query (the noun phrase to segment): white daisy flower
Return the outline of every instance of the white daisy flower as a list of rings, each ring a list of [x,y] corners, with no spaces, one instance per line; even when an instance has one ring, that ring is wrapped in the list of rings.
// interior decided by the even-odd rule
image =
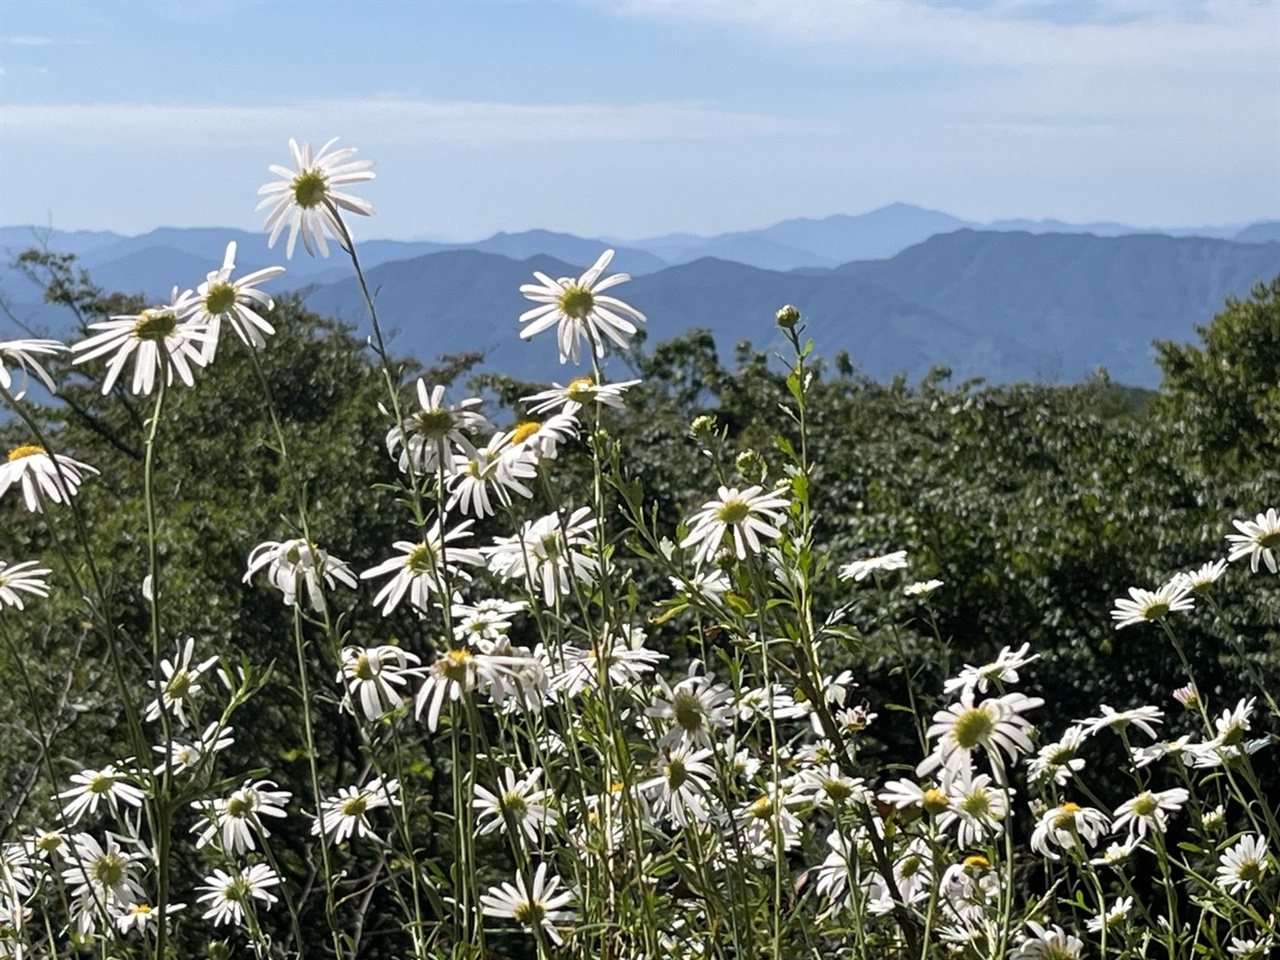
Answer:
[[[507,834],[511,824],[536,847],[540,844],[542,837],[558,820],[558,815],[548,802],[554,796],[550,790],[537,789],[543,773],[542,768],[535,768],[526,776],[517,780],[515,772],[509,768],[503,771],[503,782],[496,794],[477,783],[473,786],[474,796],[473,805],[480,823],[479,835],[487,835],[497,831]]]
[[[955,829],[958,844],[963,848],[981,846],[987,837],[999,835],[1003,828],[1003,821],[1007,814],[1009,799],[1015,792],[1010,788],[998,788],[988,774],[974,775],[971,768],[964,767],[959,775],[950,779],[948,790],[953,800],[939,816],[938,823],[941,829]]]
[[[285,257],[292,258],[299,233],[308,254],[328,257],[326,230],[346,251],[348,232],[340,218],[342,210],[364,216],[373,216],[373,208],[367,201],[335,189],[375,178],[370,160],[347,161],[358,152],[356,148],[345,148],[328,153],[338,138],[332,138],[314,156],[309,142],[299,146],[293,138],[288,141],[295,168],[272,164],[268,169],[282,179],[262,186],[258,192],[263,198],[256,209],[271,208],[263,227],[269,232],[268,247],[273,247],[285,227],[290,228]]]
[[[653,802],[655,815],[668,820],[678,827],[684,827],[707,821],[710,816],[709,802],[716,776],[714,768],[706,762],[713,756],[710,748],[693,751],[678,745],[665,751],[658,759],[659,774],[638,784],[638,790]]]
[[[952,693],[958,690],[971,692],[975,690],[985,694],[994,680],[1003,683],[1016,683],[1019,679],[1018,669],[1039,658],[1039,654],[1027,655],[1030,643],[1025,643],[1015,653],[1010,646],[1003,647],[994,661],[979,667],[965,664],[957,677],[947,680],[944,685],[944,692]]]
[[[0,560],[0,606],[11,606],[20,610],[24,609],[23,593],[44,598],[50,596],[45,578],[52,570],[39,566],[38,561],[26,561],[12,565]]]
[[[1127,918],[1133,908],[1133,896],[1117,898],[1113,903],[1103,914],[1090,918],[1086,923],[1086,929],[1099,934],[1104,928],[1111,929],[1117,927]]]
[[[1266,838],[1254,835],[1246,835],[1235,845],[1226,850],[1221,856],[1217,872],[1217,883],[1228,894],[1236,895],[1257,885],[1262,876],[1270,869]]]
[[[580,507],[567,516],[553,513],[532,522],[526,521],[517,537],[496,537],[493,545],[483,549],[491,571],[504,579],[522,579],[534,593],[541,588],[546,606],[554,606],[556,594],[569,595],[575,580],[584,583],[593,583],[599,571],[599,561],[580,550],[593,545],[594,533],[599,521],[590,517],[590,508]]]
[[[1190,593],[1197,596],[1207,595],[1211,590],[1213,586],[1225,573],[1228,563],[1227,559],[1220,559],[1205,564],[1193,571],[1178,574],[1174,577],[1175,582],[1179,582]]]
[[[57,504],[67,504],[78,491],[84,473],[99,474],[98,470],[84,463],[61,454],[50,455],[41,445],[24,444],[10,450],[5,463],[0,465],[0,496],[4,495],[11,486],[18,485],[22,490],[25,504],[30,512],[42,512],[45,500]]]
[[[712,675],[698,675],[694,672],[702,667],[696,660],[690,667],[690,675],[673,687],[669,686],[664,678],[659,677],[651,704],[645,711],[645,715],[669,722],[670,726],[659,742],[664,747],[684,746],[693,749],[712,746],[712,737],[731,725],[734,711],[732,705],[733,692],[725,685],[715,683]]]
[[[421,611],[429,611],[432,592],[443,592],[448,596],[448,589],[454,580],[470,581],[472,576],[459,565],[482,565],[485,559],[479,550],[458,546],[456,542],[470,537],[473,521],[467,520],[443,534],[438,524],[431,523],[423,540],[419,542],[397,541],[392,547],[403,555],[394,557],[360,574],[362,580],[394,574],[374,598],[374,605],[382,604],[383,616],[389,615],[408,594],[411,605]]]
[[[440,714],[445,703],[458,701],[478,688],[491,688],[503,698],[511,695],[510,687],[520,688],[526,681],[530,657],[477,654],[466,648],[455,648],[443,652],[426,668],[426,678],[415,697],[415,716],[419,718],[426,709],[428,730],[434,732],[437,728]]]
[[[1096,845],[1100,838],[1111,830],[1111,822],[1105,813],[1094,808],[1080,806],[1070,800],[1043,812],[1032,834],[1031,845],[1034,850],[1050,860],[1059,860],[1058,850],[1072,850],[1082,845],[1088,847]]]
[[[76,930],[85,937],[94,930],[95,918],[105,910],[108,920],[114,920],[121,912],[142,899],[143,893],[132,866],[145,858],[140,854],[126,852],[111,834],[106,834],[104,846],[86,832],[71,837],[68,865],[61,875],[71,891]]]
[[[191,660],[194,649],[194,638],[188,638],[172,661],[167,658],[161,660],[160,667],[163,678],[160,688],[160,695],[146,707],[145,720],[157,720],[163,710],[168,712],[176,718],[181,726],[187,726],[185,708],[202,688],[198,681],[204,672],[217,662],[217,657],[211,657],[192,667]],[[157,681],[149,679],[148,686],[157,689]]]
[[[503,506],[510,506],[512,491],[525,499],[531,499],[534,492],[523,482],[537,477],[536,459],[530,450],[513,446],[514,433],[500,433],[494,435],[486,446],[476,450],[470,455],[454,454],[452,467],[447,473],[446,485],[451,493],[444,509],[449,513],[457,507],[463,514],[483,518],[496,512],[490,494],[494,495]]]
[[[1144,839],[1152,828],[1161,833],[1167,832],[1168,814],[1178,812],[1190,797],[1185,788],[1173,788],[1168,790],[1157,792],[1146,790],[1119,806],[1114,813],[1115,819],[1112,826],[1114,832],[1119,833],[1127,827],[1132,838]]]
[[[1028,763],[1028,772],[1033,782],[1050,779],[1059,786],[1063,786],[1079,771],[1084,768],[1086,760],[1078,754],[1088,736],[1088,729],[1080,724],[1074,724],[1065,730],[1059,740],[1042,746],[1035,757]]]
[[[101,393],[108,394],[132,356],[134,363],[131,392],[138,395],[151,395],[160,375],[166,385],[172,385],[175,373],[188,388],[194,385],[193,369],[207,364],[206,353],[210,335],[204,324],[182,319],[193,310],[193,294],[188,290],[179,297],[178,288],[174,286],[169,304],[146,309],[136,315],[113,316],[109,320],[88,325],[88,329],[101,331],[72,346],[73,364],[79,364],[110,355]]]
[[[880,556],[874,556],[853,561],[842,566],[839,571],[839,577],[842,581],[851,579],[857,582],[861,582],[873,574],[889,572],[905,569],[907,565],[907,552],[903,550]]]
[[[617,409],[624,409],[622,394],[629,388],[642,382],[638,379],[609,384],[597,384],[591,376],[586,376],[572,379],[566,387],[554,382],[551,388],[523,398],[521,402],[534,405],[528,409],[535,414],[558,410],[570,415],[575,415],[586,405],[593,402]]]
[[[256,850],[255,833],[267,838],[270,834],[261,817],[285,818],[285,806],[291,797],[291,792],[271,789],[277,787],[273,781],[261,780],[256,782],[246,781],[242,787],[223,800],[218,800],[204,809],[206,822],[193,824],[192,832],[201,831],[196,844],[197,848],[204,847],[220,836],[223,852],[229,856]]]
[[[332,843],[340,843],[354,836],[363,837],[374,833],[367,817],[369,810],[385,807],[402,806],[398,795],[399,781],[393,778],[384,782],[382,776],[377,776],[362,788],[353,786],[340,789],[338,795],[324,799],[321,804],[320,817],[313,823],[311,833],[318,836],[322,831]]]
[[[506,456],[512,459],[529,460],[535,464],[547,460],[557,459],[559,448],[569,441],[579,436],[580,424],[575,415],[564,413],[555,414],[543,421],[526,421],[510,432],[510,444]]]
[[[482,641],[494,641],[505,635],[512,625],[511,617],[526,610],[529,605],[524,601],[509,601],[501,599],[485,599],[472,604],[463,603],[456,595],[451,609],[454,637],[459,640],[468,640],[478,644]]]
[[[470,437],[488,428],[491,423],[478,411],[484,402],[479,398],[470,398],[453,405],[444,405],[445,386],[437,385],[429,389],[420,378],[417,382],[418,410],[405,416],[403,428],[399,426],[392,427],[386,438],[388,453],[397,458],[400,471],[408,473],[411,467],[419,475],[433,474],[442,466],[446,475],[453,470],[455,451],[468,458],[477,452]]]
[[[1018,944],[1017,949],[1011,956],[1011,960],[1074,960],[1082,955],[1084,944],[1078,937],[1068,933],[1059,925],[1043,925],[1034,920],[1027,923],[1028,935],[1024,935]]]
[[[163,774],[167,766],[175,773],[181,773],[195,769],[207,758],[230,747],[234,742],[234,729],[214,721],[207,726],[197,743],[187,743],[174,739],[165,744],[153,745],[152,750],[162,755],[168,753],[169,759],[168,764],[161,763],[152,772],[157,776]]]
[[[1264,513],[1259,513],[1254,520],[1233,520],[1233,524],[1240,532],[1236,534],[1229,534],[1226,538],[1231,544],[1228,560],[1232,562],[1246,557],[1250,559],[1251,570],[1256,573],[1261,562],[1274,574],[1280,571],[1280,565],[1277,561],[1276,551],[1280,548],[1280,515],[1273,506]]]
[[[1267,933],[1256,937],[1234,937],[1228,942],[1227,953],[1236,960],[1263,960],[1270,955],[1276,944],[1271,934]]]
[[[334,590],[339,582],[354,590],[358,582],[346,562],[331,555],[314,543],[310,543],[302,538],[279,542],[269,541],[261,543],[250,552],[248,559],[248,567],[242,582],[248,583],[259,570],[266,569],[268,581],[282,593],[283,602],[287,607],[296,603],[300,587],[305,587],[310,608],[317,612],[324,608],[321,579],[329,590]]]
[[[1176,577],[1153,592],[1135,587],[1129,587],[1130,598],[1117,598],[1111,613],[1116,631],[1139,623],[1163,621],[1170,613],[1188,611],[1194,608],[1194,599],[1189,588],[1182,579]]]
[[[1085,728],[1087,735],[1092,735],[1104,729],[1119,729],[1132,724],[1140,729],[1154,740],[1158,738],[1158,734],[1153,725],[1163,722],[1163,711],[1158,707],[1146,705],[1118,712],[1106,704],[1100,704],[1101,716],[1081,721]]]
[[[235,240],[227,244],[222,267],[208,274],[205,282],[199,286],[185,319],[204,325],[208,333],[203,356],[205,365],[213,361],[220,336],[221,323],[225,319],[243,342],[252,348],[261,349],[266,343],[264,335],[274,335],[276,329],[257,311],[270,312],[274,305],[270,297],[254,286],[284,274],[284,268],[277,266],[255,271],[235,281],[231,280],[237,247]]]
[[[602,295],[603,291],[631,279],[626,273],[614,274],[602,280],[600,276],[613,257],[614,250],[605,251],[591,268],[575,281],[571,277],[555,280],[536,270],[534,274],[539,283],[522,285],[519,290],[525,297],[541,304],[521,314],[519,322],[529,324],[520,331],[521,339],[528,339],[546,329],[558,325],[557,336],[561,364],[572,358],[575,364],[581,361],[581,341],[587,341],[598,358],[604,356],[604,337],[623,349],[637,329],[632,321],[645,321],[644,315],[620,300]]]
[[[160,913],[155,907],[143,902],[137,902],[127,907],[115,920],[116,926],[121,934],[127,934],[133,931],[143,931],[159,921]],[[186,904],[172,902],[166,905],[165,912],[166,918],[184,909]]]
[[[925,787],[905,778],[886,782],[878,795],[879,799],[900,809],[918,807],[934,815],[939,815],[947,809],[954,799],[945,785],[941,784],[935,786]]]
[[[1141,842],[1139,838],[1130,836],[1119,842],[1108,844],[1101,856],[1090,859],[1089,864],[1096,866],[1107,866],[1117,869],[1129,860],[1135,851],[1141,848]]]
[[[931,580],[914,582],[903,587],[903,593],[910,597],[919,597],[928,596],[944,585],[943,581],[936,579],[929,579]]]
[[[52,393],[56,393],[56,386],[50,375],[35,358],[39,355],[54,355],[64,352],[67,348],[59,341],[48,339],[18,339],[9,341],[0,341],[0,389],[10,392],[14,400],[21,400],[25,394],[28,383],[28,374],[33,375]],[[10,364],[22,374],[17,390],[13,389],[14,379],[10,372]]]
[[[569,696],[576,696],[586,689],[599,687],[602,669],[606,672],[611,684],[624,687],[639,684],[667,655],[644,647],[647,636],[642,629],[627,626],[623,628],[620,636],[602,639],[600,643],[588,649],[565,645],[560,648],[558,662],[547,663],[553,689],[564,691]]]
[[[731,532],[736,557],[742,561],[750,553],[757,556],[762,550],[761,538],[775,539],[781,536],[780,526],[785,523],[786,499],[764,491],[761,486],[751,486],[744,490],[720,485],[716,498],[707,502],[689,521],[690,530],[681,543],[682,548],[697,546],[693,563],[700,565],[709,561],[719,550],[726,535]]]
[[[1031,752],[1034,748],[1027,735],[1034,726],[1020,714],[1039,707],[1045,702],[1040,698],[1030,698],[1018,693],[1009,693],[997,698],[989,698],[975,705],[971,693],[962,696],[960,702],[934,714],[927,736],[938,741],[933,753],[918,765],[917,774],[923,776],[941,768],[957,771],[970,761],[973,751],[979,746],[983,747],[994,770],[1002,772],[1004,768],[1003,757],[1013,760],[1020,754]]]
[[[244,922],[246,909],[256,900],[269,907],[279,899],[268,890],[280,884],[280,878],[267,864],[257,863],[243,871],[234,868],[229,872],[219,869],[214,870],[197,889],[207,891],[198,897],[198,902],[209,904],[208,908],[202,916],[206,919],[212,919],[215,926],[226,924],[240,924]]]
[[[100,803],[105,800],[113,815],[119,817],[119,803],[124,803],[135,808],[140,808],[144,797],[142,790],[130,783],[128,773],[117,768],[115,764],[108,764],[100,770],[87,770],[71,775],[70,779],[75,786],[59,794],[58,799],[68,801],[63,810],[63,816],[72,823],[78,822],[85,813],[96,814]]]
[[[541,928],[557,947],[564,941],[554,924],[574,919],[572,911],[563,909],[573,898],[572,891],[557,892],[561,881],[559,877],[547,878],[547,864],[538,865],[531,885],[527,884],[523,874],[516,874],[515,884],[505,883],[491,889],[480,897],[481,912],[488,917],[511,917],[527,928]]]
[[[398,688],[405,688],[410,677],[421,676],[421,670],[408,665],[421,663],[419,657],[396,646],[385,645],[367,648],[348,646],[341,651],[342,666],[337,676],[338,682],[346,684],[348,697],[345,705],[354,712],[353,703],[358,702],[365,717],[371,722],[394,710],[406,699]]]

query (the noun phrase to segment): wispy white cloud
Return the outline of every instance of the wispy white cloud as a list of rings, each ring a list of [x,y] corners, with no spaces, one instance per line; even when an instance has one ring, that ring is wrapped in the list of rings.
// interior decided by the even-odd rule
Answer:
[[[610,6],[618,15],[655,22],[708,24],[739,31],[778,44],[853,48],[879,62],[948,61],[974,66],[1021,68],[1111,67],[1206,72],[1275,72],[1280,6],[1268,0],[1236,0],[1230,3],[1158,3],[1127,0],[1068,4],[1019,0],[962,6],[915,2],[826,2],[822,0],[742,0],[732,3],[691,3],[680,0],[624,0]]]
[[[386,144],[426,142],[479,146],[528,143],[637,142],[754,138],[825,132],[834,126],[827,121],[791,118],[755,112],[723,110],[695,103],[582,104],[536,104],[418,99],[379,98],[307,101],[288,105],[254,106],[196,106],[117,103],[0,105],[0,119],[11,142],[77,144],[100,142],[180,142],[189,147],[277,143],[283,134],[315,131],[320,139],[332,132]]]
[[[16,35],[0,38],[0,43],[11,46],[28,47],[42,47],[58,45],[68,45],[81,46],[90,44],[88,40],[80,39],[57,39],[48,37],[31,35]]]

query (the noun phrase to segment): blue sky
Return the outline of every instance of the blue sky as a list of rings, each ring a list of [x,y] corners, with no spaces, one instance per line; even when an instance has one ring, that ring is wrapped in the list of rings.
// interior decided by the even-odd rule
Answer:
[[[959,2],[407,2],[108,2],[3,0],[0,17],[0,224],[34,223],[138,233],[159,225],[259,226],[255,195],[270,162],[286,162],[289,136],[319,144],[335,135],[376,161],[379,178],[361,191],[379,211],[359,236],[468,238],[537,227],[616,237],[748,229],[790,217],[862,212],[893,201],[916,203],[980,221],[1016,216],[1168,226],[1280,219],[1280,2],[1159,0]]]

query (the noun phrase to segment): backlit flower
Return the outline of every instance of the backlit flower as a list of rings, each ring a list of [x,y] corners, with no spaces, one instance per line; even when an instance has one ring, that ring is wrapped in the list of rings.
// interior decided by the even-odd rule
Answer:
[[[1194,599],[1186,582],[1182,578],[1176,577],[1154,592],[1136,587],[1129,587],[1130,598],[1119,598],[1115,600],[1111,615],[1117,630],[1140,623],[1162,621],[1171,613],[1191,610],[1194,606]]]
[[[1032,752],[1033,746],[1027,735],[1033,725],[1021,715],[1025,711],[1043,706],[1044,700],[1013,693],[987,699],[975,705],[971,691],[962,696],[961,701],[935,713],[926,736],[938,741],[932,754],[917,766],[917,774],[923,776],[941,767],[954,772],[966,764],[977,747],[983,746],[994,770],[1002,771],[1004,755],[1013,760],[1020,754]]]
[[[1261,562],[1274,574],[1280,571],[1280,565],[1277,561],[1276,551],[1280,548],[1280,515],[1273,506],[1264,513],[1259,513],[1254,520],[1233,520],[1233,524],[1241,532],[1227,535],[1227,539],[1231,544],[1228,560],[1232,562],[1247,556],[1250,560],[1251,570],[1256,573]]]
[[[24,501],[29,512],[43,512],[44,500],[57,504],[67,504],[78,491],[84,473],[98,474],[99,470],[62,454],[49,455],[42,446],[28,444],[19,446],[9,451],[6,462],[0,465],[0,497],[11,487],[18,484],[23,492]]]
[[[248,583],[256,572],[265,569],[270,583],[282,592],[284,604],[290,606],[296,602],[299,589],[304,586],[310,607],[317,612],[323,608],[322,580],[330,591],[340,582],[351,588],[357,587],[356,578],[346,563],[304,539],[294,539],[282,542],[268,541],[256,546],[248,557],[248,568],[242,582]]]
[[[438,524],[431,524],[424,539],[420,542],[398,541],[392,545],[400,554],[360,574],[362,580],[394,574],[391,580],[383,586],[374,599],[374,605],[382,604],[382,615],[389,615],[407,594],[412,605],[423,612],[430,608],[429,600],[432,593],[441,592],[448,596],[450,583],[455,580],[470,581],[471,577],[459,564],[479,565],[484,563],[484,558],[478,550],[458,546],[456,542],[468,538],[473,521],[467,520],[443,534]]]
[[[208,908],[202,916],[206,919],[212,919],[215,926],[226,924],[239,924],[244,921],[246,909],[256,900],[269,907],[279,899],[269,892],[269,888],[279,885],[281,879],[267,864],[258,863],[243,871],[233,868],[230,873],[216,868],[197,889],[207,891],[198,897],[198,902],[209,904]]]
[[[509,917],[529,928],[541,927],[557,946],[564,942],[554,923],[572,920],[572,911],[561,909],[572,900],[572,892],[566,891],[557,893],[560,883],[560,877],[547,878],[547,867],[544,862],[538,866],[531,885],[527,884],[523,874],[516,874],[515,884],[504,883],[497,887],[492,887],[480,899],[481,912],[488,917]]]
[[[788,506],[788,500],[766,492],[759,485],[740,490],[720,485],[716,498],[705,503],[699,512],[690,519],[690,531],[681,542],[681,548],[696,546],[694,564],[701,564],[710,560],[720,548],[727,533],[732,533],[734,552],[738,559],[745,559],[749,552],[754,555],[761,552],[761,538],[775,539],[782,534],[778,527],[785,522],[783,514]]]
[[[150,396],[160,375],[166,385],[172,385],[175,373],[188,388],[194,384],[193,368],[207,364],[206,348],[211,335],[204,324],[183,319],[193,308],[193,295],[190,290],[180,296],[175,286],[169,304],[146,309],[136,315],[113,316],[109,320],[88,325],[89,329],[99,332],[71,347],[74,365],[110,355],[101,393],[108,394],[131,357],[134,362],[131,393]]]
[[[65,351],[66,347],[59,341],[47,339],[18,339],[9,341],[0,341],[0,388],[10,392],[15,399],[21,399],[25,394],[29,374],[33,375],[43,383],[50,392],[56,392],[56,387],[51,377],[35,357],[39,355],[54,355]],[[17,390],[13,389],[14,380],[10,370],[10,364],[22,373]]]
[[[24,608],[22,593],[40,597],[48,597],[49,593],[44,577],[52,571],[48,568],[43,568],[35,561],[26,561],[11,565],[0,560],[0,606],[8,605],[20,610]]]
[[[875,573],[890,572],[907,568],[907,552],[903,550],[879,556],[874,556],[853,561],[842,566],[839,571],[839,578],[843,580],[851,579],[858,583]]]
[[[342,667],[336,679],[346,684],[351,703],[358,702],[366,718],[372,722],[396,708],[406,699],[401,692],[411,677],[420,675],[420,668],[408,666],[420,662],[417,656],[396,646],[386,645],[367,648],[348,646],[342,650]]]
[[[632,321],[645,321],[644,315],[620,300],[602,295],[603,291],[630,279],[629,274],[619,273],[600,280],[600,275],[613,257],[614,250],[605,251],[591,268],[575,281],[571,278],[554,279],[536,270],[534,274],[539,283],[522,285],[519,290],[527,298],[541,304],[523,313],[518,320],[528,324],[520,332],[521,339],[528,339],[542,331],[556,325],[560,359],[563,364],[571,357],[576,364],[581,360],[581,341],[587,341],[598,357],[604,356],[604,337],[623,348],[637,329]]]
[[[1270,868],[1266,838],[1254,835],[1246,835],[1235,845],[1228,849],[1222,854],[1217,872],[1217,882],[1228,894],[1236,894],[1256,885],[1263,875]]]
[[[275,266],[253,272],[235,281],[231,280],[237,246],[234,240],[227,244],[222,267],[209,273],[205,282],[198,287],[188,315],[184,318],[206,326],[208,335],[203,354],[206,365],[214,359],[220,333],[221,323],[224,318],[245,344],[259,349],[265,346],[265,335],[274,335],[275,329],[258,311],[269,312],[274,304],[268,295],[257,289],[255,285],[279,276],[285,272],[283,267]]]
[[[380,775],[361,788],[353,786],[340,789],[338,795],[325,799],[321,804],[321,815],[312,825],[312,835],[319,835],[322,831],[333,843],[341,843],[352,836],[363,837],[372,833],[372,827],[368,819],[368,812],[374,809],[401,805],[398,795],[399,781],[395,779],[384,781]]]
[[[455,465],[455,452],[469,458],[476,452],[471,436],[489,426],[489,421],[478,411],[483,402],[480,398],[469,398],[453,405],[444,404],[445,386],[437,385],[429,389],[424,380],[418,379],[416,389],[420,409],[404,415],[403,426],[393,426],[386,436],[387,451],[397,458],[400,470],[407,473],[411,468],[421,475],[433,473],[442,467],[446,475],[453,472]]]
[[[1127,827],[1131,836],[1144,839],[1152,828],[1163,834],[1167,828],[1167,814],[1179,811],[1189,798],[1189,792],[1183,788],[1174,788],[1158,792],[1145,790],[1116,809],[1113,830],[1118,833]]]
[[[217,661],[217,657],[210,657],[193,667],[191,661],[195,643],[194,638],[187,638],[178,655],[172,661],[165,657],[159,665],[164,679],[159,686],[160,695],[148,705],[144,719],[153,720],[160,718],[162,710],[168,712],[177,719],[180,725],[185,726],[187,722],[185,708],[200,690],[199,678]],[[155,690],[158,682],[151,680],[147,684]]]
[[[220,836],[223,852],[229,856],[256,849],[256,835],[266,838],[271,834],[262,821],[262,817],[282,818],[286,816],[285,807],[291,796],[290,792],[272,789],[277,786],[273,781],[261,780],[254,782],[246,781],[243,786],[225,799],[216,801],[205,809],[206,822],[194,824],[192,831],[201,831],[196,844],[197,848],[207,845]]]
[[[345,251],[348,245],[346,228],[340,218],[340,210],[371,217],[374,211],[367,201],[334,189],[374,179],[371,160],[348,161],[357,152],[357,148],[344,148],[330,153],[335,137],[313,155],[310,143],[299,145],[292,139],[288,141],[295,168],[272,164],[268,169],[282,179],[265,184],[258,192],[263,198],[256,209],[271,208],[263,227],[269,232],[269,247],[273,247],[285,227],[290,228],[285,257],[292,258],[299,233],[308,254],[327,256],[326,230]]]
[[[593,402],[618,409],[623,409],[622,393],[628,388],[640,383],[639,379],[609,384],[598,384],[590,375],[571,380],[566,387],[554,382],[551,388],[521,399],[523,403],[535,404],[528,409],[535,414],[558,410],[566,414],[575,415],[587,404]]]

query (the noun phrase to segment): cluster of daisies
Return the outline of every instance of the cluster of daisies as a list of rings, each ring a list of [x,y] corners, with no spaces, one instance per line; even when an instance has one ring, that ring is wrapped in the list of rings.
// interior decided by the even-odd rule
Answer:
[[[877,935],[890,953],[902,937],[923,935],[949,954],[1061,960],[1112,949],[1224,950],[1238,958],[1263,957],[1274,945],[1276,811],[1257,790],[1252,759],[1271,739],[1254,733],[1256,699],[1214,715],[1192,683],[1172,696],[1197,717],[1205,735],[1161,741],[1162,709],[1101,707],[1048,742],[1033,720],[1045,701],[1013,689],[1036,654],[1006,646],[989,664],[967,665],[942,687],[951,702],[919,726],[923,758],[913,769],[887,771],[862,761],[865,732],[877,721],[849,672],[824,672],[815,653],[788,663],[776,652],[797,644],[743,598],[753,590],[787,592],[798,575],[784,547],[798,535],[791,483],[721,485],[658,550],[672,576],[673,605],[729,636],[736,654],[671,670],[633,614],[599,614],[619,572],[600,515],[569,504],[535,519],[521,519],[549,468],[607,408],[621,409],[635,381],[604,383],[597,361],[610,345],[624,348],[645,316],[607,291],[624,282],[607,251],[579,278],[538,275],[520,290],[536,305],[519,317],[525,339],[554,327],[561,362],[591,360],[593,372],[523,398],[529,419],[501,430],[484,415],[480,398],[448,403],[445,388],[420,381],[384,442],[413,496],[434,501],[434,512],[362,570],[307,539],[262,542],[249,553],[244,582],[266,582],[288,605],[320,612],[363,581],[382,615],[411,609],[442,639],[430,654],[391,644],[345,645],[332,663],[344,708],[366,732],[420,723],[423,737],[494,731],[460,781],[457,829],[506,846],[515,871],[471,900],[480,921],[530,932],[540,947],[588,948],[593,927],[614,922],[615,877],[680,863],[682,884],[660,886],[662,929],[617,934],[633,957],[645,942],[672,956],[724,956],[725,921],[713,904],[724,890],[766,903],[777,951],[784,888],[815,903],[813,941],[833,950]],[[215,674],[232,690],[240,678],[186,640],[160,664],[139,718],[157,735],[152,757],[131,757],[73,774],[59,794],[57,823],[0,847],[0,957],[29,955],[42,896],[67,903],[71,939],[146,935],[189,906],[148,895],[156,855],[146,843],[149,807],[172,783],[198,784],[174,820],[209,865],[186,916],[250,932],[289,889],[270,852],[270,835],[289,816],[305,816],[318,844],[391,849],[414,798],[376,761],[353,783],[308,805],[263,776],[229,780],[216,768],[236,733],[203,693]],[[131,392],[147,395],[213,362],[224,321],[250,349],[265,347],[272,301],[258,286],[284,272],[278,266],[234,280],[234,243],[218,270],[165,305],[93,325],[94,335],[70,348],[73,363],[105,362],[102,391],[111,392],[132,363]],[[373,178],[369,163],[330,142],[317,152],[290,141],[294,164],[261,190],[272,245],[288,230],[287,248],[327,254],[328,238],[355,252],[344,214],[373,211],[344,188]],[[1235,524],[1228,557],[1114,604],[1117,629],[1189,611],[1238,560],[1277,573],[1280,521],[1275,508]],[[68,456],[25,444],[0,465],[0,497],[13,488],[32,512],[69,504],[95,468]],[[1145,899],[1137,877],[1157,866],[1224,922],[1212,940]],[[0,389],[18,402],[32,379],[56,388],[41,360],[67,350],[60,342],[33,339],[0,343]],[[0,611],[7,617],[49,594],[50,567],[0,560]],[[838,571],[851,590],[885,588],[910,567],[905,551],[853,559]],[[1011,856],[1020,819],[1030,825],[1029,848],[1051,893],[1027,903]],[[1136,789],[1119,803],[1102,803],[1085,772],[1114,762],[1116,750]],[[477,521],[510,516],[514,533],[476,542]],[[944,585],[934,578],[902,585],[905,596],[924,604]],[[1063,878],[1096,894],[1091,902],[1052,895]]]

